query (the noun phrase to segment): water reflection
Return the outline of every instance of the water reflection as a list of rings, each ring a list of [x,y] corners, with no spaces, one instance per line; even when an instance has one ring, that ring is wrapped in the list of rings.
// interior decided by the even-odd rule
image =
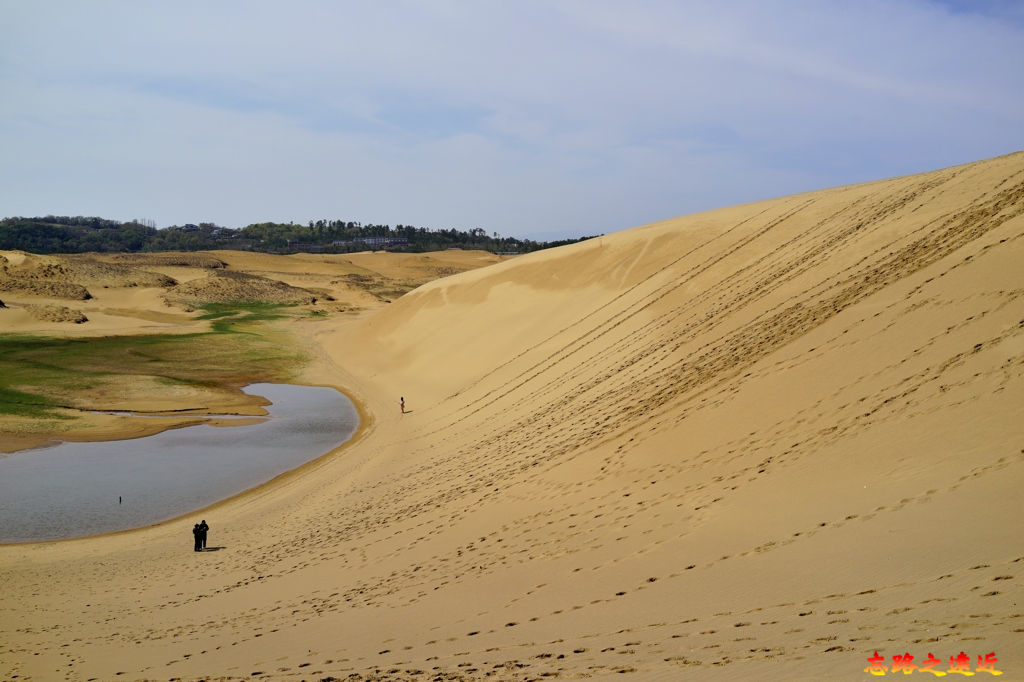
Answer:
[[[63,443],[50,448],[20,452],[0,459],[0,543],[77,537],[148,525],[198,509],[270,480],[277,475],[319,457],[351,437],[359,423],[356,410],[346,396],[331,388],[270,384],[252,384],[244,392],[265,397],[273,403],[266,407],[271,416],[262,423],[231,427],[196,426],[168,431],[144,438],[100,443]]]

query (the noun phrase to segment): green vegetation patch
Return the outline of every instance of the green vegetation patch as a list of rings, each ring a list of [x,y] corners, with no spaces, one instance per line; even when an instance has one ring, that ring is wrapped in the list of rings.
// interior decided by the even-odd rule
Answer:
[[[285,316],[282,306],[244,304],[208,306],[205,318],[212,321],[213,329],[208,332],[179,335],[116,336],[93,338],[64,338],[0,334],[0,414],[44,417],[55,416],[54,409],[90,402],[89,397],[108,394],[133,376],[154,377],[154,385],[235,386],[264,381],[276,382],[287,381],[305,361],[305,355],[295,348],[286,334],[261,324]],[[101,403],[95,409],[104,409]]]
[[[222,333],[227,332],[242,332],[248,324],[259,322],[277,320],[286,317],[285,308],[290,307],[279,304],[248,302],[237,302],[233,303],[205,303],[201,307],[204,312],[199,319],[212,321],[213,331]]]
[[[7,414],[24,417],[37,418],[64,418],[54,413],[54,409],[60,406],[56,402],[48,398],[30,393],[0,386],[0,414]]]

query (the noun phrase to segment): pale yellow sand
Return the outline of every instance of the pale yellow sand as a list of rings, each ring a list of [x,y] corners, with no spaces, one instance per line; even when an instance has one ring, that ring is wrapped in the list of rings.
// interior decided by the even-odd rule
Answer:
[[[226,268],[267,277],[323,294],[318,306],[328,310],[341,309],[358,312],[379,307],[388,298],[379,294],[394,290],[395,296],[424,282],[508,260],[485,252],[454,250],[424,254],[401,254],[370,252],[336,255],[299,254],[280,256],[240,251],[199,252],[198,256],[215,258],[226,263]],[[207,328],[207,322],[196,319],[197,315],[164,301],[166,290],[160,288],[111,286],[90,283],[87,287],[93,298],[86,300],[71,300],[0,290],[0,298],[8,307],[0,310],[0,331],[30,334],[37,333],[71,336],[95,336],[123,334],[195,332]],[[203,268],[145,264],[147,254],[127,255],[88,254],[90,258],[113,263],[130,263],[137,255],[144,270],[167,275],[182,283],[203,278],[212,271]],[[84,312],[90,322],[81,325],[35,320],[24,308],[30,304],[67,306]],[[0,251],[0,256],[19,266],[28,259],[55,260],[60,256],[37,256],[17,251]]]
[[[210,323],[200,318],[204,310],[193,310],[194,302],[179,301],[174,288],[137,284],[136,280],[156,280],[154,273],[172,278],[171,282],[191,284],[232,270],[306,289],[302,298],[318,297],[314,303],[291,307],[282,312],[287,319],[276,326],[287,331],[317,315],[361,316],[379,308],[424,282],[508,260],[486,252],[455,249],[437,253],[409,254],[370,252],[340,255],[299,254],[284,256],[234,251],[152,254],[35,255],[16,251],[0,251],[0,299],[6,303],[0,310],[0,332],[70,337],[194,333],[209,330]],[[212,421],[196,416],[203,414],[265,414],[261,401],[234,389],[191,390],[179,385],[173,391],[164,385],[153,391],[159,377],[126,378],[91,388],[88,394],[61,403],[74,402],[76,409],[62,412],[74,420],[39,422],[0,414],[0,453],[39,446],[59,439],[79,441],[142,437],[168,428]],[[14,287],[3,277],[5,265],[32,270],[33,281],[84,285],[91,297],[85,300],[60,298],[37,287]],[[46,319],[35,312],[40,308],[66,309],[88,318],[84,324]],[[228,294],[253,295],[275,291],[274,286],[249,286],[250,277],[228,287]],[[150,413],[173,412],[160,419],[101,414],[110,411],[130,410]],[[124,276],[110,276],[108,265],[142,269]],[[224,296],[224,287],[215,284],[212,289],[199,286],[207,295]]]
[[[346,679],[351,672],[388,679],[538,679],[542,676],[644,679],[874,679],[862,672],[873,652],[941,658],[996,654],[1005,679],[1024,679],[1024,534],[1020,527],[1024,457],[1024,153],[933,173],[783,198],[672,220],[521,258],[428,284],[374,313],[295,326],[319,356],[307,380],[344,387],[362,406],[364,425],[351,445],[266,487],[204,512],[216,552],[191,552],[190,519],[97,539],[0,548],[0,677],[24,679]]]

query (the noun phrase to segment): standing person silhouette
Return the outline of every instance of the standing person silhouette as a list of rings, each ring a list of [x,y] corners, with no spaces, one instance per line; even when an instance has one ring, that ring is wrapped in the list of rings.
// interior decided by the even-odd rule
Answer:
[[[209,529],[208,525],[204,519],[198,526],[199,532],[200,530],[199,538],[201,549],[205,550],[207,541],[207,533]]]
[[[194,541],[194,552],[202,551],[201,540],[201,533],[199,524],[195,524],[193,529]]]
[[[404,396],[400,398],[400,404],[401,412],[403,415],[406,411],[405,406]]]

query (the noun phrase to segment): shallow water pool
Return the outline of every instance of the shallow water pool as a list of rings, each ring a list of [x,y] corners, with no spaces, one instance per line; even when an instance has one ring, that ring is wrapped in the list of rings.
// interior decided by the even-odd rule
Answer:
[[[244,392],[269,399],[268,416],[262,423],[230,427],[192,426],[137,439],[91,443],[67,442],[48,448],[18,452],[0,457],[0,542],[19,542],[70,538],[141,527],[186,514],[249,489],[323,455],[350,438],[358,426],[358,415],[351,401],[335,389],[281,384],[252,384]]]

